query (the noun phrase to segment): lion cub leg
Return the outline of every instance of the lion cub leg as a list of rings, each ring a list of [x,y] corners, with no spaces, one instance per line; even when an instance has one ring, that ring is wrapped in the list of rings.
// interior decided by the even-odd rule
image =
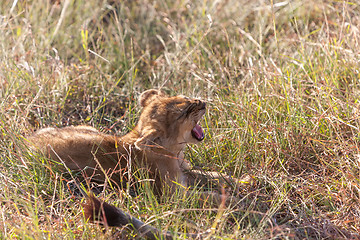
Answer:
[[[219,205],[223,203],[227,206],[238,206],[242,199],[242,195],[238,194],[238,188],[241,181],[235,178],[228,177],[217,172],[213,172],[198,170],[190,170],[183,172],[186,177],[188,186],[193,188],[196,193],[189,193],[192,194],[197,194],[200,201],[204,204],[208,203],[213,206],[215,205]],[[200,189],[197,191],[195,190]]]
[[[213,191],[196,191],[192,190],[194,191],[186,191],[186,195],[189,199],[195,197],[196,197],[197,201],[200,203],[203,208],[210,207],[208,206],[215,208],[222,206],[227,208],[230,207],[242,208],[241,199],[236,196],[233,196],[229,194],[224,193],[220,193]]]
[[[147,165],[150,169],[149,170],[155,174],[154,178],[156,187],[159,191],[159,195],[161,195],[165,187],[167,191],[174,192],[181,186],[184,186],[181,188],[185,189],[187,185],[187,179],[181,167],[182,162],[178,158],[167,152],[161,149],[155,149],[158,151],[149,150],[145,150],[146,161]]]
[[[179,161],[175,158],[174,160],[161,163],[162,162],[159,163],[158,168],[159,173],[164,185],[165,185],[170,188],[171,192],[176,192],[174,191],[180,187],[181,187],[185,189],[187,186],[187,179],[185,175],[182,171],[180,167]]]

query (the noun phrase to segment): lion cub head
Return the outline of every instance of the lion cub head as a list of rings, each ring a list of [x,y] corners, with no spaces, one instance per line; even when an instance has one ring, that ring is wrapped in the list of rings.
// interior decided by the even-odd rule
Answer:
[[[178,96],[170,97],[158,90],[151,89],[142,93],[139,100],[140,104],[143,108],[139,121],[136,127],[139,137],[135,143],[135,145],[138,149],[142,149],[154,147],[163,148],[175,154],[179,155],[183,150],[186,143],[198,143],[204,139],[204,132],[199,123],[206,110],[206,103],[197,99],[192,99],[182,96]]]

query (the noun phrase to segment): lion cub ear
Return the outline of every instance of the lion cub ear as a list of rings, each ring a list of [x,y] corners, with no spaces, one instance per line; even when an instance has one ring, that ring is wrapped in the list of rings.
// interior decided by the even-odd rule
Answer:
[[[149,89],[151,90],[147,90],[142,93],[139,98],[139,103],[141,107],[143,107],[147,106],[150,102],[156,98],[165,96],[164,95],[164,93],[159,90],[153,89]]]

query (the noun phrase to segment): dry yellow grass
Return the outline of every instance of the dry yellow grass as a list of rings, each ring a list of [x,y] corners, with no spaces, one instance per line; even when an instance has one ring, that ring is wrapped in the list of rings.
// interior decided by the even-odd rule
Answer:
[[[178,195],[161,202],[156,202],[148,191],[138,197],[131,197],[122,192],[114,192],[107,200],[145,221],[163,229],[175,232],[191,232],[211,230],[211,237],[222,239],[334,239],[359,238],[360,225],[359,190],[359,122],[360,112],[359,55],[360,7],[358,1],[318,1],[314,0],[274,1],[259,0],[255,1],[234,0],[214,1],[71,1],[3,1],[0,9],[0,238],[43,239],[108,238],[119,234],[115,230],[104,233],[100,227],[84,222],[80,198],[74,198],[68,187],[71,182],[71,176],[50,168],[43,156],[29,156],[24,146],[22,136],[41,127],[88,124],[107,132],[126,133],[134,124],[138,115],[135,99],[139,93],[148,88],[161,87],[169,93],[201,97],[208,101],[210,108],[203,123],[207,130],[207,138],[204,143],[188,150],[188,157],[195,165],[240,177],[250,175],[253,180],[240,189],[248,208],[244,210],[227,209],[217,212],[198,209],[196,199],[182,199]]]

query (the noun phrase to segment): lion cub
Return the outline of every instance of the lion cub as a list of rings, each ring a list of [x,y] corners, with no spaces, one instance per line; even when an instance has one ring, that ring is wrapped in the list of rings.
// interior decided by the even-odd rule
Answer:
[[[66,167],[72,170],[81,170],[84,175],[94,180],[103,180],[108,179],[120,185],[125,180],[131,179],[131,171],[135,171],[134,168],[146,168],[151,178],[155,180],[156,189],[161,189],[164,183],[172,187],[178,184],[187,185],[187,175],[183,172],[191,167],[183,157],[183,152],[187,143],[198,143],[204,139],[204,132],[198,123],[206,111],[206,103],[197,99],[191,99],[181,96],[170,97],[158,90],[152,89],[142,93],[139,99],[140,104],[143,109],[136,127],[123,137],[101,133],[93,127],[83,126],[74,126],[62,128],[46,128],[38,131],[28,138],[31,148],[39,149],[51,159],[62,162]]]

